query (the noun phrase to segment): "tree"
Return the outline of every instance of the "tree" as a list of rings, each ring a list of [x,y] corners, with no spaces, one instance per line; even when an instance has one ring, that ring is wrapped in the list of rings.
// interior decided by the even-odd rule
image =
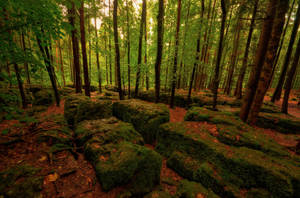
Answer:
[[[242,88],[243,82],[245,75],[247,67],[248,62],[249,50],[251,42],[253,32],[255,23],[255,19],[257,11],[258,5],[258,1],[260,0],[255,0],[252,15],[250,26],[245,49],[242,65],[241,69],[240,70],[237,82],[235,91],[235,95],[237,99],[241,99],[242,97]]]
[[[299,65],[300,47],[300,37],[298,40],[296,51],[294,55],[294,59],[291,67],[289,71],[287,76],[286,77],[285,85],[285,89],[283,101],[282,105],[281,112],[287,114],[288,112],[288,102],[289,96],[292,86],[293,82],[296,72],[297,68]]]
[[[113,24],[114,34],[115,48],[116,60],[117,78],[118,85],[119,97],[120,100],[123,100],[124,98],[122,91],[121,83],[120,66],[120,52],[119,48],[118,33],[118,18],[117,14],[118,8],[118,0],[114,0],[113,17]]]
[[[215,70],[214,80],[213,87],[213,109],[216,110],[217,101],[217,97],[219,84],[219,78],[220,62],[222,57],[223,41],[224,33],[226,18],[226,6],[225,1],[227,0],[221,0],[222,17],[221,24],[220,36],[218,49],[217,60]]]
[[[73,58],[74,74],[76,93],[81,93],[81,88],[82,88],[80,71],[79,54],[79,45],[77,35],[77,31],[75,25],[75,17],[76,9],[75,4],[72,0],[71,4],[71,8],[68,11],[69,17],[69,21],[72,28],[71,33],[72,40]]]
[[[85,95],[90,97],[90,84],[88,68],[87,58],[86,47],[85,30],[84,13],[84,2],[85,1],[81,0],[81,6],[79,10],[80,16],[80,26],[81,40],[82,58],[83,65],[84,79],[85,86],[84,87],[85,91]]]
[[[136,78],[135,95],[136,96],[138,95],[139,85],[141,70],[142,52],[142,47],[143,31],[144,27],[143,24],[145,23],[146,17],[146,0],[143,0],[142,7],[142,12],[140,26],[139,44],[138,49],[138,58]]]
[[[100,93],[102,93],[102,83],[101,72],[99,60],[98,43],[98,36],[97,23],[97,19],[96,6],[94,6],[95,8],[94,18],[95,34],[95,39],[96,51],[95,49],[96,57],[97,70],[98,78],[98,88]]]
[[[161,64],[162,58],[163,46],[164,28],[163,30],[164,22],[164,0],[159,0],[159,9],[157,17],[157,22],[158,20],[157,27],[157,52],[155,66],[155,102],[157,103],[159,102],[160,88],[160,74]]]
[[[263,25],[258,45],[256,52],[254,63],[248,82],[245,95],[243,98],[242,106],[240,112],[240,119],[246,122],[247,121],[251,106],[253,102],[256,92],[262,68],[264,64],[265,58],[267,51],[272,31],[273,23],[276,13],[277,6],[278,0],[270,0],[268,4],[266,16]]]
[[[177,23],[176,27],[175,42],[174,62],[173,68],[172,79],[171,96],[170,103],[170,107],[173,108],[174,106],[174,100],[176,84],[176,80],[177,74],[176,76],[177,70],[177,61],[178,57],[179,39],[180,26],[181,12],[181,0],[178,0],[177,15]]]
[[[272,102],[275,102],[275,100],[279,100],[281,96],[282,89],[284,82],[285,76],[288,69],[288,67],[290,60],[293,48],[293,47],[297,33],[300,21],[300,1],[298,1],[298,7],[295,20],[294,23],[293,29],[291,34],[289,44],[282,68],[280,76],[275,90],[271,99]]]
[[[130,26],[129,13],[129,9],[128,0],[126,0],[126,11],[127,27],[127,62],[128,66],[127,64],[128,81],[128,98],[130,98],[131,94],[130,81],[130,77],[131,73],[130,68]]]

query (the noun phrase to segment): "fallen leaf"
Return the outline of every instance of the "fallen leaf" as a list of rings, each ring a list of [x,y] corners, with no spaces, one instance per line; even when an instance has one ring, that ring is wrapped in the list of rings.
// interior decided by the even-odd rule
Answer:
[[[47,156],[43,155],[45,156],[43,156],[38,160],[41,162],[42,162],[46,160],[47,160]]]
[[[58,179],[59,175],[56,173],[52,174],[51,174],[47,176],[48,181],[53,182],[54,182]]]

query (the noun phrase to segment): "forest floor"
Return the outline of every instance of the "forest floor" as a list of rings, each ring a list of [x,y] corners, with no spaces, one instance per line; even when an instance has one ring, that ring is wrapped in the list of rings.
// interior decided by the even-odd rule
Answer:
[[[64,113],[64,100],[62,100],[59,107],[52,105],[43,111],[35,115],[35,119],[31,121],[9,120],[2,121],[0,124],[0,131],[2,131],[0,137],[0,180],[3,179],[1,173],[10,168],[16,173],[11,173],[10,177],[15,177],[15,185],[9,187],[11,191],[21,191],[19,192],[12,192],[13,196],[22,197],[22,191],[28,191],[28,194],[34,197],[97,197],[101,198],[118,197],[125,187],[117,187],[106,193],[102,188],[96,177],[96,173],[91,163],[86,160],[81,148],[77,148],[74,138],[71,138],[73,147],[65,149],[57,150],[52,152],[54,138],[49,138],[45,133],[64,127],[62,123],[56,120],[56,117],[62,117]],[[184,178],[167,166],[167,160],[164,156],[163,161],[161,175],[161,190],[167,192],[172,196],[176,195],[178,184]],[[279,133],[273,129],[263,129],[257,126],[256,129],[262,131],[269,137],[281,145],[288,148],[295,148],[300,135],[290,135]],[[188,109],[180,107],[176,107],[173,109],[169,108],[170,114],[170,123],[176,123],[183,122]],[[198,130],[199,128],[205,127],[214,132],[218,125],[206,122],[191,122],[190,127]],[[300,120],[300,109],[295,101],[290,101],[289,106],[289,113]],[[34,183],[36,178],[42,179],[42,186]],[[21,183],[28,180],[32,185],[29,188]],[[155,150],[155,145],[146,144],[145,147]],[[204,194],[198,193],[196,198],[206,197]],[[7,187],[0,184],[0,197],[1,198],[1,190]],[[36,167],[36,171],[31,170],[27,167]],[[93,94],[92,99],[101,95]],[[230,110],[231,108],[224,106],[224,109]],[[275,104],[280,107],[281,101]],[[74,130],[70,136],[74,137]],[[41,189],[41,193],[34,194]],[[152,197],[160,197],[159,195],[155,196]],[[152,104],[150,101],[146,103]],[[294,151],[290,151],[294,155]],[[9,185],[11,181],[6,184]]]

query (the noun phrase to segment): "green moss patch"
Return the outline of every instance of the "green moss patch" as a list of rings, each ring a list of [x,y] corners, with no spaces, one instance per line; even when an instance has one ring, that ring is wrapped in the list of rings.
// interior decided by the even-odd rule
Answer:
[[[93,120],[110,117],[112,116],[112,102],[110,101],[101,100],[97,101],[93,101],[89,98],[85,96],[79,95],[72,95],[67,97],[66,97],[64,109],[64,114],[66,121],[67,119],[68,124],[72,125],[72,126],[84,120]]]
[[[169,121],[169,111],[166,105],[160,104],[151,104],[144,102],[140,100],[124,100],[122,101],[118,101],[113,104],[113,115],[118,118],[126,122],[132,123],[136,130],[143,136],[144,140],[148,143],[152,143],[156,139],[158,128],[160,124],[165,123]]]
[[[33,105],[37,106],[40,105],[47,105],[45,106],[52,104],[53,100],[53,96],[50,90],[44,89],[39,91],[38,91],[34,93],[33,94],[34,99],[33,101]]]
[[[0,172],[0,197],[3,196],[3,197],[12,198],[26,198],[30,197],[35,198],[40,197],[43,181],[43,177],[36,176],[36,175],[39,171],[39,169],[32,167],[28,165],[20,165],[8,169],[4,171]]]
[[[255,150],[241,146],[239,147],[226,145],[221,142],[215,137],[209,134],[205,128],[191,129],[188,122],[181,123],[171,123],[163,124],[159,133],[156,149],[160,152],[167,156],[171,156],[169,160],[168,165],[183,176],[190,179],[201,183],[206,187],[210,187],[206,181],[210,178],[206,175],[210,172],[215,172],[219,173],[223,180],[218,179],[218,176],[213,178],[219,182],[224,180],[224,184],[219,185],[218,189],[212,189],[219,195],[223,186],[229,186],[229,184],[236,186],[241,189],[262,188],[271,193],[275,197],[292,197],[297,195],[300,178],[300,167],[288,160],[270,156],[258,150]],[[217,186],[213,180],[209,180],[213,185]],[[230,191],[235,193],[235,190]]]

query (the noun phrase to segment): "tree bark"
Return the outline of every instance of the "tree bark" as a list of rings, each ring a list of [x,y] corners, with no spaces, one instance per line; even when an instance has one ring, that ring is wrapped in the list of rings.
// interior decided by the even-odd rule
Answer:
[[[31,84],[30,76],[29,72],[28,63],[26,60],[24,63],[24,67],[26,74],[27,84],[31,85],[29,84]],[[23,31],[22,30],[21,37],[23,50],[26,55],[26,47],[24,35]]]
[[[109,44],[109,65],[110,73],[109,71],[110,79],[110,85],[112,85],[112,60],[111,53],[112,55],[111,48],[111,41],[110,32],[108,35],[109,39],[108,42],[109,40],[108,46]],[[109,0],[109,21],[111,17],[111,8],[110,4],[111,0]],[[111,22],[109,22],[109,33],[111,30]]]
[[[160,90],[160,74],[162,55],[163,50],[163,46],[164,28],[163,30],[164,22],[164,0],[159,0],[159,11],[157,17],[158,24],[157,25],[157,53],[155,65],[155,102],[157,103],[159,102]]]
[[[145,14],[145,20],[144,24],[145,28],[145,52],[144,61],[146,73],[145,72],[146,82],[146,90],[149,90],[149,76],[148,72],[147,57],[147,5],[146,3]]]
[[[73,55],[73,59],[74,73],[75,85],[76,93],[81,93],[82,86],[81,81],[80,69],[79,54],[79,44],[77,36],[77,30],[75,26],[75,15],[76,11],[75,4],[72,0],[72,6],[70,10],[69,11],[69,21],[72,27],[71,36],[72,34],[72,41]]]
[[[63,85],[66,86],[66,84],[64,72],[63,60],[61,47],[60,43],[60,39],[58,39],[57,43],[58,41],[59,54],[60,64],[61,68],[60,66],[61,71],[61,75],[63,80]]]
[[[139,89],[139,85],[141,70],[142,52],[142,46],[143,30],[144,28],[143,24],[145,23],[146,15],[146,0],[143,0],[142,7],[142,13],[140,25],[139,45],[138,48],[138,61],[136,77],[135,95],[136,97],[138,94]]]
[[[117,16],[118,6],[118,0],[114,0],[113,18],[113,22],[114,36],[115,46],[116,60],[117,78],[118,85],[119,97],[120,100],[123,100],[124,98],[122,91],[121,83],[120,66],[120,53],[119,49],[118,32],[118,20]]]
[[[278,0],[270,0],[268,4],[267,11],[265,19],[260,36],[258,47],[256,51],[256,53],[254,63],[255,63],[252,69],[247,86],[246,93],[244,97],[243,96],[243,101],[240,113],[240,118],[245,122],[247,121],[251,106],[253,102],[258,85],[261,72],[262,69],[264,64],[268,46],[272,33],[273,24],[276,13],[277,6]]]
[[[298,1],[298,7],[294,24],[287,51],[284,61],[284,63],[281,72],[278,82],[278,83],[271,99],[272,102],[275,102],[275,100],[279,100],[280,99],[283,86],[286,73],[288,69],[289,64],[292,52],[295,39],[296,38],[299,25],[300,21],[300,1]]]
[[[177,70],[177,60],[178,56],[179,40],[180,25],[181,13],[181,0],[178,0],[177,17],[176,33],[175,36],[175,44],[174,61],[172,77],[171,98],[170,101],[170,107],[173,108],[174,106],[174,100],[176,84]]]
[[[248,58],[251,41],[254,28],[255,22],[256,12],[257,14],[258,2],[260,0],[255,0],[252,15],[249,31],[247,40],[245,50],[243,59],[242,66],[240,70],[236,86],[235,92],[234,96],[235,95],[237,99],[241,99],[242,97],[242,88],[243,82],[247,67],[248,62]]]
[[[219,43],[218,50],[217,60],[215,70],[214,80],[213,93],[213,109],[216,110],[217,101],[217,97],[219,84],[219,76],[220,62],[222,57],[223,41],[224,33],[226,18],[226,6],[225,1],[227,0],[221,0],[222,17],[221,26]]]
[[[128,66],[127,64],[128,86],[128,98],[132,97],[131,96],[131,91],[130,82],[131,78],[130,80],[131,75],[130,60],[130,27],[129,22],[130,24],[129,15],[129,11],[128,0],[126,0],[126,9],[127,25],[127,62]]]
[[[95,13],[95,18],[94,22],[95,28],[95,33],[96,51],[95,49],[96,57],[97,70],[98,80],[98,88],[100,93],[102,93],[102,85],[101,72],[99,60],[98,44],[98,31],[96,27],[97,27],[97,23],[96,12]]]
[[[291,67],[289,71],[287,76],[286,77],[285,89],[283,101],[282,105],[281,112],[287,114],[288,112],[288,101],[290,92],[292,88],[293,81],[296,73],[297,68],[299,65],[300,47],[300,37],[298,40],[296,51],[294,55],[294,59]]]
[[[27,104],[24,90],[22,80],[20,74],[18,65],[15,63],[14,62],[14,67],[17,80],[20,93],[22,101],[22,105],[23,109],[27,108]]]

